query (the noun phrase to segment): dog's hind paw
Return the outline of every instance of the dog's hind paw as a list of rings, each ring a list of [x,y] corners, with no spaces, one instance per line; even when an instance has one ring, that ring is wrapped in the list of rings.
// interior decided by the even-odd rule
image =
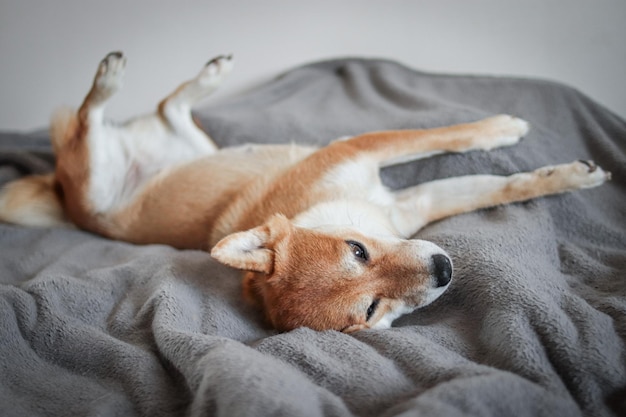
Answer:
[[[111,93],[119,89],[123,77],[126,64],[126,59],[121,52],[110,52],[99,64],[95,79],[95,86],[99,89]]]
[[[572,175],[573,179],[579,181],[580,187],[582,188],[586,188],[598,186],[611,179],[611,172],[605,171],[594,162],[589,160],[579,160],[570,164],[572,168]]]
[[[564,189],[571,189],[590,188],[598,186],[611,179],[611,173],[604,170],[592,161],[580,160],[571,163],[554,166],[543,167],[535,171],[540,177],[547,178],[549,177],[551,181],[558,181]]]
[[[223,55],[212,59],[206,64],[200,73],[197,78],[198,82],[202,85],[212,85],[221,82],[222,78],[230,73],[235,64],[232,55]]]

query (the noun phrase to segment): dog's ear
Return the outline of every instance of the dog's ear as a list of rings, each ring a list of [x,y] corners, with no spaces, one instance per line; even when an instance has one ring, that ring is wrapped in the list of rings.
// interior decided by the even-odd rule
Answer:
[[[261,226],[247,231],[234,233],[225,237],[214,246],[211,251],[211,256],[219,262],[238,269],[251,271],[262,272],[267,274],[271,273],[273,262],[273,252],[265,246],[269,239],[269,232],[265,226]]]
[[[267,274],[271,274],[273,270],[274,258],[273,247],[277,241],[285,237],[290,231],[292,226],[288,219],[282,215],[273,215],[264,225],[242,232],[237,232],[227,236],[218,242],[211,250],[211,256],[221,263],[238,269],[250,271],[261,272]]]

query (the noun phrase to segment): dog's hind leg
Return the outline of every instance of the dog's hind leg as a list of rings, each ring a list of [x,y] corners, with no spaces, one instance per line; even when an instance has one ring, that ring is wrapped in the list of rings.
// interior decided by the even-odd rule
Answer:
[[[119,193],[116,178],[124,175],[124,170],[120,167],[124,162],[124,143],[121,126],[105,122],[104,113],[107,102],[121,87],[126,63],[126,59],[121,52],[110,52],[99,64],[92,85],[77,112],[73,113],[63,112],[57,113],[53,119],[51,130],[51,138],[54,145],[56,156],[55,176],[57,187],[61,192],[65,214],[77,225],[85,229],[92,212],[100,213],[111,207],[116,197]]]
[[[431,129],[384,131],[368,133],[351,138],[345,141],[363,152],[373,154],[382,167],[424,158],[437,154],[448,152],[465,152],[473,150],[489,150],[499,147],[514,145],[528,132],[529,126],[526,121],[507,115],[499,115],[475,122]]]
[[[193,106],[213,92],[230,72],[233,66],[232,56],[221,56],[210,60],[196,77],[182,84],[159,104],[158,114],[166,124],[179,138],[189,141],[202,154],[211,153],[218,148],[208,136],[198,125],[193,118],[191,110]]]
[[[81,123],[88,123],[93,126],[102,124],[104,108],[106,103],[114,93],[118,91],[121,86],[123,76],[126,63],[126,59],[121,52],[111,52],[100,62],[91,88],[78,111],[78,116]]]
[[[110,52],[99,64],[92,85],[77,112],[65,108],[59,109],[53,116],[50,129],[51,139],[57,158],[62,156],[62,150],[67,143],[74,142],[72,148],[81,148],[85,146],[84,141],[91,136],[99,138],[104,125],[104,109],[109,99],[120,89],[125,68],[126,60],[121,52]]]
[[[395,192],[395,204],[391,208],[391,218],[398,231],[404,236],[409,237],[427,224],[447,217],[488,207],[529,200],[538,197],[598,186],[610,179],[610,173],[606,172],[590,161],[578,161],[571,163],[544,167],[531,172],[518,173],[508,176],[474,175],[437,180]]]
[[[5,185],[0,191],[0,220],[29,226],[71,226],[66,217],[67,211],[77,211],[76,206],[84,205],[88,181],[90,176],[89,145],[86,141],[95,141],[101,139],[103,127],[103,113],[106,102],[119,89],[125,65],[125,59],[121,53],[115,52],[109,54],[100,62],[91,88],[77,112],[70,109],[62,109],[53,116],[50,132],[51,140],[57,159],[57,167],[55,173],[27,176]]]

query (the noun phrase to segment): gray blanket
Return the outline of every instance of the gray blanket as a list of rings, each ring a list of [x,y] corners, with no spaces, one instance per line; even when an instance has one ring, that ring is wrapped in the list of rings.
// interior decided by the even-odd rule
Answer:
[[[455,262],[455,277],[449,290],[432,305],[397,320],[391,330],[370,330],[348,335],[333,331],[317,332],[303,328],[280,335],[265,327],[257,312],[242,303],[239,274],[214,262],[206,252],[177,250],[160,245],[138,246],[108,240],[82,231],[31,229],[0,224],[0,416],[353,416],[578,416],[626,415],[626,122],[573,89],[555,83],[504,78],[435,75],[417,72],[392,62],[351,59],[318,63],[294,69],[260,88],[224,102],[213,102],[196,111],[205,128],[219,144],[291,142],[321,145],[339,136],[389,128],[420,128],[474,120],[497,113],[511,113],[531,121],[534,129],[520,145],[487,153],[447,155],[384,170],[384,180],[390,187],[401,187],[436,178],[473,173],[506,174],[581,158],[592,159],[613,173],[613,181],[602,187],[458,216],[430,225],[417,234],[445,248]],[[0,135],[0,184],[24,174],[49,170],[53,161],[45,134],[23,135]]]

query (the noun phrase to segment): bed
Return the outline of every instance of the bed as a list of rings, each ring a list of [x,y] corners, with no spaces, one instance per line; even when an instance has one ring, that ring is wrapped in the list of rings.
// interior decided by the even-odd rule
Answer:
[[[440,221],[421,230],[416,236],[437,243],[451,255],[456,271],[449,290],[432,305],[398,319],[390,330],[367,330],[348,335],[333,331],[318,332],[305,328],[279,334],[266,327],[258,313],[242,301],[239,273],[213,261],[207,253],[158,245],[137,246],[109,240],[79,230],[31,229],[0,223],[0,415],[5,416],[520,416],[626,416],[626,121],[574,89],[554,82],[482,76],[455,76],[420,72],[388,60],[342,59],[314,63],[292,69],[257,89],[224,101],[211,101],[196,110],[197,119],[221,147],[249,142],[323,144],[341,136],[390,128],[424,128],[475,120],[498,113],[511,113],[532,122],[532,131],[519,145],[486,153],[450,154],[383,170],[384,182],[394,189],[438,178],[475,173],[507,174],[580,159],[592,159],[614,175],[612,181],[598,188],[475,212]],[[0,134],[0,185],[25,174],[52,170],[54,160],[46,133],[18,134],[7,132]]]

